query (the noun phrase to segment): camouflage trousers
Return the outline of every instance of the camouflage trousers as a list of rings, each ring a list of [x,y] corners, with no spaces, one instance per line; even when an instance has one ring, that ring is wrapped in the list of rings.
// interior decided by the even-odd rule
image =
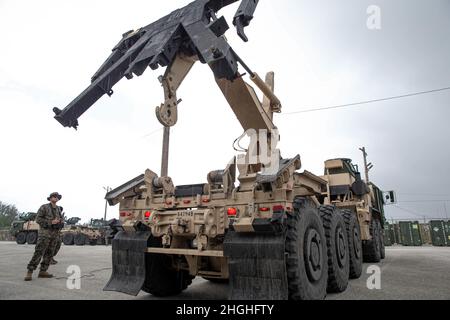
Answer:
[[[28,271],[32,271],[36,270],[41,261],[40,271],[47,271],[51,260],[55,253],[55,250],[60,239],[58,230],[40,230],[33,257],[27,267]]]
[[[61,247],[62,241],[62,237],[60,232],[59,231],[58,236],[56,241],[55,249],[53,255],[53,257],[57,255]]]

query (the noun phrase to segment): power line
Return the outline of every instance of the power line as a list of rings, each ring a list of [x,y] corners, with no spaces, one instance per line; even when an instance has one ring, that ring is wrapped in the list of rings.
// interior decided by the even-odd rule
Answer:
[[[392,205],[395,207],[399,209],[414,215],[419,217],[422,218],[425,216],[418,213],[408,209],[406,209],[396,205]]]
[[[153,131],[148,134],[145,135],[140,138],[144,139],[153,135],[157,133],[158,133],[164,129],[165,128],[160,128],[158,129]]]
[[[390,217],[385,219],[389,220],[392,221],[392,220],[397,221],[409,221],[417,219],[418,218],[400,218]],[[433,220],[441,220],[444,218],[440,217],[436,218],[434,217],[422,216],[422,219]]]
[[[449,194],[439,194],[423,193],[397,193],[398,195],[413,196],[437,196],[435,197],[444,196],[449,196]]]
[[[450,90],[450,87],[445,87],[443,88],[406,94],[384,98],[371,100],[347,104],[333,106],[325,107],[312,108],[291,112],[283,113],[280,115],[291,115],[296,114],[313,112],[320,111],[335,109],[343,108],[368,104],[385,101],[410,97],[427,94],[440,92]],[[142,138],[146,138],[155,134],[164,129],[165,128],[160,128],[154,131],[153,131],[148,134],[143,136]]]
[[[438,202],[436,203],[442,202],[440,203],[445,202],[443,203],[448,202],[450,202],[450,200],[445,200],[446,199],[442,200],[419,200],[403,201],[398,201],[398,203],[427,203],[430,202],[428,203]]]
[[[443,88],[431,90],[418,92],[407,94],[389,97],[385,98],[370,100],[359,102],[347,104],[333,106],[325,107],[311,108],[292,112],[282,113],[282,115],[290,115],[303,113],[307,113],[335,109],[344,108],[369,104],[391,100],[404,98],[433,93],[445,91],[450,90],[450,87]]]

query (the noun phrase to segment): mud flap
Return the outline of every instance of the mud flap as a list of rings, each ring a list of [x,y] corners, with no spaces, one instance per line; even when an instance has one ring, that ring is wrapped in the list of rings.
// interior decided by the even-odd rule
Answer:
[[[109,281],[103,290],[106,291],[114,291],[136,296],[139,294],[144,283],[146,274],[145,261],[145,253],[151,233],[150,231],[143,231],[128,233],[121,231],[115,236],[112,242],[112,274]]]
[[[267,234],[261,234],[239,233],[232,231],[227,233],[224,244],[224,255],[229,258],[230,280],[230,300],[288,300],[288,284],[285,257],[285,234],[283,233],[277,235]]]

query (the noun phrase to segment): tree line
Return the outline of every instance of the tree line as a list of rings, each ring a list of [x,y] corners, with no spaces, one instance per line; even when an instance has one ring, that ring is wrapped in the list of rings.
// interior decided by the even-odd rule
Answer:
[[[8,228],[12,225],[11,224],[19,214],[19,211],[15,205],[8,204],[1,201],[0,202],[0,228]]]

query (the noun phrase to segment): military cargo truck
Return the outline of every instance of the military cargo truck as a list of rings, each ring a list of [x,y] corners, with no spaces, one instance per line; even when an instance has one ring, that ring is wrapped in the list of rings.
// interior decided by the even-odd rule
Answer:
[[[64,244],[69,246],[72,245],[83,246],[87,244],[92,245],[97,245],[99,242],[102,236],[101,232],[96,228],[91,226],[90,224],[84,225],[78,225],[78,222],[82,219],[78,218],[72,218],[67,224],[67,225],[62,231],[62,239]],[[90,222],[92,223],[93,218]]]
[[[282,105],[274,91],[274,72],[268,72],[264,81],[238,55],[228,43],[225,33],[229,27],[224,17],[217,17],[218,10],[236,1],[197,0],[143,28],[125,33],[109,57],[92,78],[91,84],[63,110],[54,107],[55,119],[66,127],[78,128],[78,118],[104,95],[112,95],[114,85],[124,78],[131,79],[144,73],[149,65],[154,71],[159,67],[168,67],[159,79],[164,91],[164,102],[156,110],[157,118],[164,127],[161,175],[149,170],[106,194],[109,205],[119,205],[120,221],[114,226],[115,232],[112,249],[112,277],[104,289],[135,295],[142,291],[158,296],[175,295],[185,290],[196,276],[214,280],[229,280],[230,299],[323,299],[328,292],[341,292],[347,288],[351,265],[353,278],[361,272],[362,252],[360,235],[363,234],[367,255],[380,257],[382,253],[380,236],[382,213],[376,187],[372,184],[365,185],[357,180],[354,213],[345,207],[339,208],[334,194],[327,193],[328,181],[303,169],[300,155],[284,158],[276,146],[280,139],[273,115],[282,111]],[[250,146],[220,170],[205,172],[201,183],[177,186],[168,173],[169,142],[170,130],[178,121],[177,107],[180,101],[177,97],[177,90],[197,61],[208,65],[212,70],[217,85],[244,130],[245,134],[236,140],[235,149],[244,135],[251,138]],[[258,1],[243,0],[232,22],[240,37],[247,42],[244,29],[252,20]],[[195,139],[190,152],[199,155],[203,152],[200,139]],[[262,100],[240,70],[241,66],[247,73],[249,78],[261,93]],[[217,132],[204,132],[211,136]]]
[[[90,222],[84,225],[78,225],[78,222],[82,219],[78,218],[73,218],[67,222],[67,226],[62,230],[62,237],[64,245],[75,245],[79,246],[90,245],[102,245],[109,244],[110,240],[110,233],[112,232],[109,226],[109,222],[102,219],[91,219]]]
[[[39,225],[35,221],[36,213],[32,212],[26,212],[28,213],[23,213],[18,216],[17,220],[13,221],[11,225],[10,233],[15,239],[17,244],[23,245],[24,243],[31,244],[36,244],[38,237]]]

